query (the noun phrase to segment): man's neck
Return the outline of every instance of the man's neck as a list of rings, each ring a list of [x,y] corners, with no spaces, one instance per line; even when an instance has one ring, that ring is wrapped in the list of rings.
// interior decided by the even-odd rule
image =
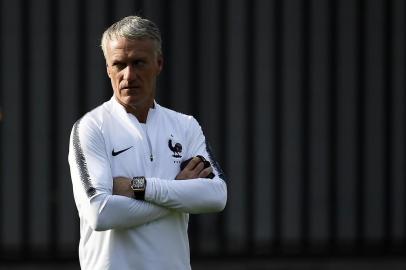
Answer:
[[[130,113],[136,117],[140,123],[146,123],[148,115],[150,108],[154,108],[154,104],[152,100],[152,103],[147,105],[148,106],[142,107],[124,106],[128,114],[129,113]]]

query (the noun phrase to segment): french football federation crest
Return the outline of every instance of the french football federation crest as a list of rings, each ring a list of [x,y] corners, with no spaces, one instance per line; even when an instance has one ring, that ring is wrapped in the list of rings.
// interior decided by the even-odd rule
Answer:
[[[182,146],[181,144],[177,142],[174,144],[172,143],[174,143],[172,139],[173,138],[169,139],[168,144],[169,149],[173,152],[173,154],[172,156],[176,158],[181,158]],[[172,134],[171,137],[173,137]]]

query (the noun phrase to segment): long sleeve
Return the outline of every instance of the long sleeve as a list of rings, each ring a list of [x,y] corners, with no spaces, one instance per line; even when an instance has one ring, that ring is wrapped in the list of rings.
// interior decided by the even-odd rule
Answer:
[[[136,200],[122,196],[99,194],[91,199],[85,210],[85,214],[84,217],[92,228],[96,231],[102,231],[112,229],[126,229],[147,223],[167,215],[170,211],[168,209],[154,205],[150,203]]]
[[[191,118],[189,127],[187,129],[189,142],[187,147],[189,150],[187,154],[190,157],[201,155],[211,162],[215,176],[213,179],[200,178],[187,180],[173,180],[153,178],[147,179],[147,187],[145,196],[146,200],[155,204],[179,211],[190,213],[199,213],[218,212],[223,210],[226,204],[227,198],[227,188],[224,174],[213,156],[200,126],[194,118]]]
[[[103,230],[134,227],[155,220],[168,214],[171,210],[146,202],[142,202],[130,199],[125,197],[112,195],[113,179],[100,126],[97,125],[96,121],[83,118],[74,125],[71,136],[69,154],[69,160],[75,200],[81,219],[88,223],[93,230]]]
[[[214,212],[218,212],[223,210],[226,204],[227,196],[226,185],[224,181],[219,179],[208,179],[202,178],[187,180],[166,180],[153,178],[149,178],[147,181],[147,188],[145,198],[148,201],[172,209],[193,214]]]

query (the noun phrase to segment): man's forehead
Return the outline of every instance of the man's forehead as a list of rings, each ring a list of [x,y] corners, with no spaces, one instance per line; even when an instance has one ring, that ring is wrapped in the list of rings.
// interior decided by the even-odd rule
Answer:
[[[117,49],[122,50],[128,49],[132,50],[137,49],[137,50],[148,49],[153,48],[155,44],[153,40],[148,38],[142,38],[130,39],[122,37],[116,37],[118,38],[113,38],[108,41],[107,46],[109,48],[113,50]]]
[[[153,40],[149,39],[132,39],[118,38],[110,40],[107,44],[107,60],[110,59],[110,60],[119,59],[130,57],[130,58],[147,56],[155,51]]]

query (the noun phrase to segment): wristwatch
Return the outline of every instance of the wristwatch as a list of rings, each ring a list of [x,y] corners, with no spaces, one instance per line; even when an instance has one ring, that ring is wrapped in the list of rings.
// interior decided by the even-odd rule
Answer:
[[[144,200],[145,196],[145,191],[147,182],[144,176],[136,176],[138,177],[133,177],[133,179],[131,181],[131,189],[133,190],[135,199],[140,200]]]

